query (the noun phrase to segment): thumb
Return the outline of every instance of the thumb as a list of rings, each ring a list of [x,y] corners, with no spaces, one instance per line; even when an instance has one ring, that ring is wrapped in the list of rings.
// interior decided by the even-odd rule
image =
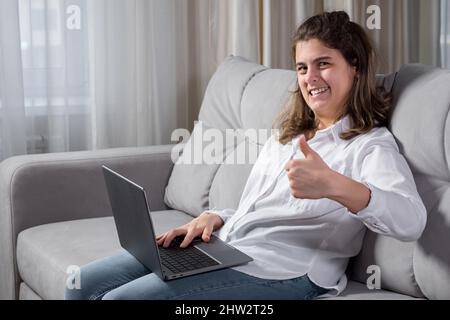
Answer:
[[[310,158],[316,154],[314,150],[309,146],[304,135],[303,134],[300,136],[299,143],[299,147],[302,153],[304,154],[305,158]]]

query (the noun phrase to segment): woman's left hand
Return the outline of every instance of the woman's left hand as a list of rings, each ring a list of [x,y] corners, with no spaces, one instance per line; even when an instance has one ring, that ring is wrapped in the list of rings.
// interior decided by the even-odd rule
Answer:
[[[330,195],[331,182],[334,172],[323,160],[318,153],[311,149],[306,140],[304,135],[301,135],[299,142],[299,147],[306,159],[291,160],[288,162],[285,168],[289,180],[291,193],[295,198],[312,199],[326,198]]]

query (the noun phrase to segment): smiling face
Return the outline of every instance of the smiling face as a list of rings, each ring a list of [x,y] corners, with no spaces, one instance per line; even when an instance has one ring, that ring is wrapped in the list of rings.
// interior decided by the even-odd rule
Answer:
[[[319,120],[319,129],[327,127],[334,123],[345,111],[346,103],[356,75],[356,69],[347,62],[340,51],[326,47],[320,40],[314,39],[305,41],[301,41],[296,44],[296,66],[298,82],[300,88],[304,99],[307,104],[315,114],[315,118]]]

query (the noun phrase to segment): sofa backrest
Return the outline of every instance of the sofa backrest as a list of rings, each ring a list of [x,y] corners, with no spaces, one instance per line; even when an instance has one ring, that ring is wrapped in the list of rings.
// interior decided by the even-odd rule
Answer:
[[[450,299],[450,251],[448,247],[450,240],[450,70],[436,68],[415,64],[410,64],[402,67],[399,71],[393,86],[394,105],[395,107],[390,126],[390,130],[394,135],[413,172],[418,190],[427,209],[428,215],[427,226],[421,238],[414,244],[413,259],[413,268],[416,281],[424,295],[431,299]]]
[[[403,66],[398,72],[385,76],[378,76],[379,89],[392,93],[394,106],[390,128],[396,139],[401,151],[411,166],[419,192],[429,213],[426,230],[418,242],[403,242],[367,231],[360,254],[351,261],[348,273],[351,279],[365,283],[370,275],[367,268],[373,264],[381,268],[381,288],[418,297],[450,299],[450,255],[446,245],[450,242],[450,85],[450,71],[414,64]],[[208,86],[198,119],[209,126],[224,129],[252,128],[270,130],[275,117],[283,108],[296,81],[295,71],[270,69],[238,57],[230,56],[221,65],[213,76]],[[209,184],[204,186],[203,196],[207,198],[204,202],[204,210],[214,207],[218,209],[237,207],[243,188],[252,166],[248,164],[222,164],[209,171],[210,176]],[[261,144],[265,141],[251,141],[247,139],[239,142],[238,147],[250,147],[253,143]],[[232,148],[226,157],[233,157],[236,150]]]
[[[269,135],[275,118],[289,97],[289,89],[295,84],[296,78],[295,73],[289,70],[274,70],[248,61],[240,57],[229,56],[219,67],[209,83],[198,119],[209,126],[224,129],[257,129],[258,133],[254,139],[246,139],[240,142],[234,150],[228,154],[224,164],[219,166],[212,183],[209,195],[209,207],[220,209],[237,207],[246,181],[254,162],[248,161],[243,164],[227,159],[237,159],[237,154],[240,150],[254,148],[255,144],[262,146]],[[231,91],[231,99],[221,97],[226,96]]]

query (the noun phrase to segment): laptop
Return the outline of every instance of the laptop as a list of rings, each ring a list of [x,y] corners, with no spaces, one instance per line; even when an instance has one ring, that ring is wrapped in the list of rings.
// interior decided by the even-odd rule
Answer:
[[[137,259],[142,264],[165,281],[248,263],[254,259],[212,235],[209,242],[203,242],[200,238],[196,238],[187,248],[179,248],[182,238],[177,237],[167,249],[158,245],[156,241],[152,218],[149,209],[146,191],[139,185],[108,167],[103,165],[102,168],[109,198],[121,246]]]

